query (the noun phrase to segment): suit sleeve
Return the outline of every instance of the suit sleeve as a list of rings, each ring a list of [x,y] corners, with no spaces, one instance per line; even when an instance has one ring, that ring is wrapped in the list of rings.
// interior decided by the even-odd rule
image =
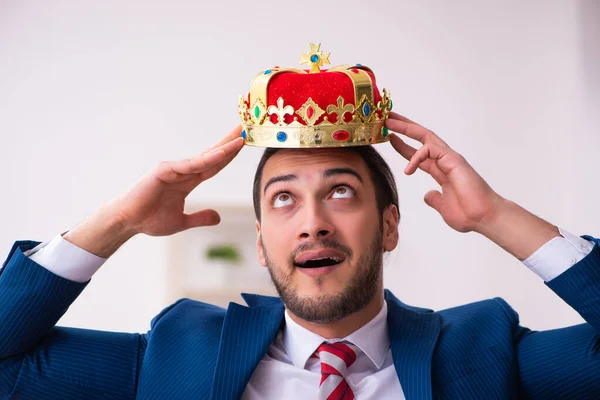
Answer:
[[[596,243],[589,255],[560,275],[545,284],[571,306],[585,319],[586,323],[565,328],[538,332],[519,326],[517,314],[504,302],[506,310],[513,322],[513,332],[516,346],[520,385],[520,393],[523,398],[538,399],[600,399],[600,240],[589,237],[585,238]]]
[[[81,329],[55,327],[56,323],[88,283],[73,282],[55,275],[25,256],[23,252],[35,246],[36,242],[16,242],[0,272],[0,399],[130,399],[135,398],[137,379],[147,342],[146,335],[96,331]]]

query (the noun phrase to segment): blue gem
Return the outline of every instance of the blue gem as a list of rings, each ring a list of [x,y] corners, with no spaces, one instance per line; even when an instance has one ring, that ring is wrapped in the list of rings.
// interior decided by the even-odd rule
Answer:
[[[358,67],[362,67],[362,64],[358,63],[354,66]]]
[[[244,129],[241,133],[241,136],[245,141],[247,137],[246,131]]]
[[[319,56],[315,54],[313,54],[312,56],[311,54],[310,60],[311,62],[316,63],[319,61]]]
[[[285,132],[281,131],[279,132],[278,132],[276,137],[279,142],[285,142],[287,139],[287,134]]]
[[[371,111],[369,106],[368,103],[366,103],[363,108],[363,111],[365,116],[369,116]]]
[[[267,69],[264,73],[264,75],[267,75],[271,73],[273,71],[269,69]]]

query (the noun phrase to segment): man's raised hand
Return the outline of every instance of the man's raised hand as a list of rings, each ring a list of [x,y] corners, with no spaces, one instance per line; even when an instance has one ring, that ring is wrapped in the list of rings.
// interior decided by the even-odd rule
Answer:
[[[386,125],[389,129],[422,143],[422,147],[417,150],[403,141],[398,135],[392,135],[390,141],[395,150],[409,162],[404,171],[408,175],[413,174],[418,168],[430,174],[441,187],[441,191],[435,190],[430,191],[426,194],[424,199],[426,203],[440,213],[445,222],[452,228],[461,232],[476,231],[482,223],[494,218],[503,202],[503,198],[497,194],[471,166],[464,157],[452,149],[439,137],[435,133],[408,119],[396,113],[391,113]]]
[[[167,236],[194,227],[216,225],[221,221],[217,211],[209,209],[190,214],[184,214],[185,199],[198,185],[214,176],[232,161],[243,147],[243,140],[240,135],[242,127],[238,126],[218,143],[210,148],[188,159],[162,162],[136,182],[127,192],[108,203],[70,231],[63,236],[66,240],[100,257],[108,257],[130,238],[139,233],[155,236]]]

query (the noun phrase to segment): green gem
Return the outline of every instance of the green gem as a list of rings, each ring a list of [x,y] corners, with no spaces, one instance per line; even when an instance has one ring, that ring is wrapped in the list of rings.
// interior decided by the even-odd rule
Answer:
[[[382,129],[382,133],[385,138],[388,135],[389,131],[387,127],[385,125]]]
[[[389,101],[390,105],[390,110],[392,110],[393,106],[393,102],[390,98],[390,103]]]
[[[258,105],[256,105],[254,110],[254,114],[257,119],[260,117],[260,109]]]

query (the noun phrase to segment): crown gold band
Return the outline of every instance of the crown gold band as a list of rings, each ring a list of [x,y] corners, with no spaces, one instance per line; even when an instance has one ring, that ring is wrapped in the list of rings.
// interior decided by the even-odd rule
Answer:
[[[358,123],[347,123],[342,127],[331,124],[311,127],[302,125],[296,122],[284,127],[274,125],[250,126],[244,126],[245,132],[244,136],[247,145],[255,146],[281,148],[307,148],[355,146],[380,143],[389,141],[389,136],[382,120],[379,120],[368,124]]]

